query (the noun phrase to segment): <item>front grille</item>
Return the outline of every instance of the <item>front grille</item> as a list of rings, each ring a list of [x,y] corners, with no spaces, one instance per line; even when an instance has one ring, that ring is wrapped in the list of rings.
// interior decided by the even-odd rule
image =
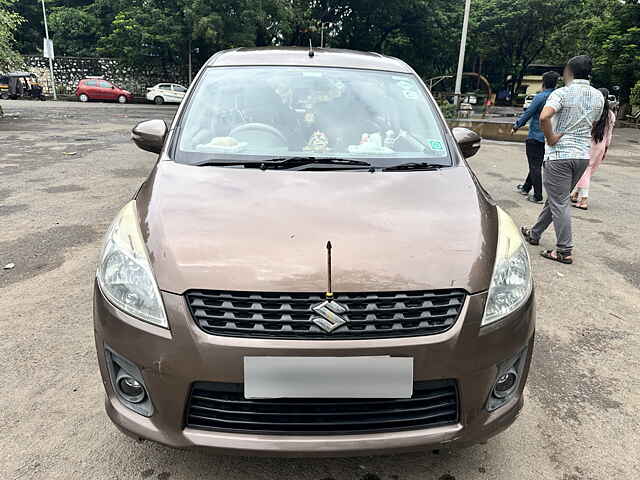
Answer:
[[[232,291],[189,291],[186,296],[192,316],[201,329],[210,334],[229,336],[270,338],[319,339],[358,339],[431,335],[444,332],[453,326],[460,314],[466,295],[463,290],[436,290],[430,291],[379,292],[375,293],[337,293],[334,297],[335,301],[348,308],[347,312],[339,315],[348,322],[328,333],[311,321],[317,314],[311,309],[325,300],[324,293],[311,293],[246,292]]]
[[[245,400],[241,384],[217,383],[195,383],[192,387],[186,414],[186,426],[195,429],[248,433],[303,435],[365,433],[424,429],[458,422],[458,398],[456,384],[452,379],[414,383],[414,393],[410,399],[269,399]]]

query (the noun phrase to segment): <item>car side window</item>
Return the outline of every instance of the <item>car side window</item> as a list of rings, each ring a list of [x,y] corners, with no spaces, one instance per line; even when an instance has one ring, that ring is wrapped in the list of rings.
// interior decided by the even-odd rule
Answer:
[[[100,81],[99,83],[99,87],[104,88],[110,88],[113,86],[108,82],[104,81]]]
[[[186,88],[179,85],[174,85],[173,87],[174,91],[182,93],[184,93],[188,90]]]
[[[84,82],[84,84],[87,86],[94,86],[94,88],[97,84],[98,83],[94,80],[89,80]]]
[[[164,90],[171,90],[171,86],[168,84],[160,84],[159,87],[159,89]]]

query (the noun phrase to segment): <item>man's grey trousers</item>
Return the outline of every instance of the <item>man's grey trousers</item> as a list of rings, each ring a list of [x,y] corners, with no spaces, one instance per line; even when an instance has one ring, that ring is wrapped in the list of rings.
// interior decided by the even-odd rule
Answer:
[[[584,173],[589,163],[589,159],[564,159],[562,160],[545,160],[543,170],[543,184],[547,194],[547,200],[537,221],[531,230],[531,238],[537,241],[553,221],[557,239],[557,251],[570,255],[573,247],[572,236],[570,194]]]

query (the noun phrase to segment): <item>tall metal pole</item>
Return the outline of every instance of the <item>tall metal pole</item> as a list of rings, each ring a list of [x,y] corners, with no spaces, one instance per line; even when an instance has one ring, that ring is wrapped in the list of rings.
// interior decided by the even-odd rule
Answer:
[[[192,44],[191,35],[188,42],[189,53],[188,56],[188,75],[189,85],[191,84],[192,80]]]
[[[456,78],[455,89],[455,104],[458,105],[461,92],[462,82],[462,77],[464,65],[466,44],[468,27],[469,19],[470,12],[471,0],[466,0],[461,41],[457,74]]]
[[[53,59],[49,55],[49,62],[50,76],[52,88],[53,96],[54,100],[57,100],[57,97],[55,85],[55,80],[53,68]],[[47,43],[49,43],[49,37],[47,21],[45,6],[44,0],[42,0],[42,5],[44,22],[45,32]]]

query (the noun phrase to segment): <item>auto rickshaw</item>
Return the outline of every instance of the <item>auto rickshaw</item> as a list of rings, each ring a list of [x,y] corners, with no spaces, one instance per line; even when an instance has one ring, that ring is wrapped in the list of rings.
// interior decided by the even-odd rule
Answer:
[[[46,100],[42,87],[39,83],[37,77],[34,73],[26,72],[12,72],[0,76],[0,98],[4,99],[31,98],[39,99],[43,101]]]

